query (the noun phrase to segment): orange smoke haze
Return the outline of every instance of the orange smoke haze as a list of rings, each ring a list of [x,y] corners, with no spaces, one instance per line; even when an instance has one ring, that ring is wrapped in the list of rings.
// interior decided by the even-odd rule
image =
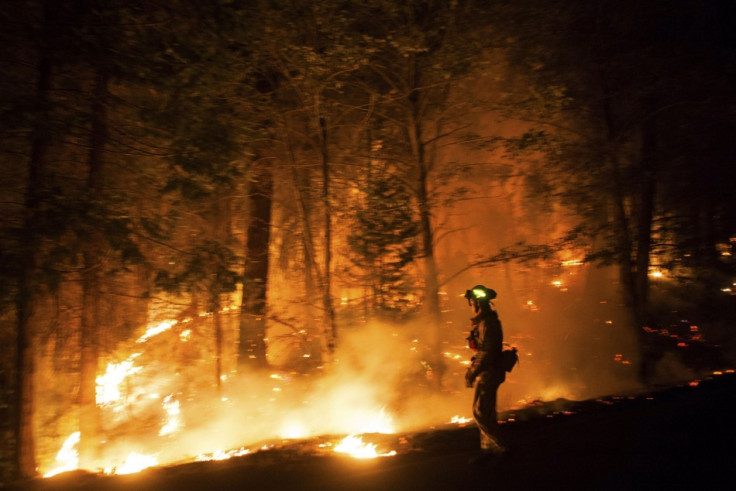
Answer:
[[[402,324],[340,320],[340,334],[334,360],[320,369],[314,369],[320,362],[309,359],[313,350],[301,323],[269,322],[269,360],[275,368],[264,374],[236,373],[233,361],[238,339],[235,327],[225,329],[221,392],[214,390],[213,336],[207,319],[159,320],[109,358],[110,364],[98,374],[112,384],[97,389],[105,436],[101,459],[91,467],[118,473],[142,466],[197,460],[214,460],[245,454],[282,441],[324,435],[351,439],[330,446],[335,450],[367,444],[358,436],[373,433],[396,433],[469,420],[473,391],[464,387],[464,372],[472,354],[465,344],[471,312],[462,296],[466,289],[481,283],[499,292],[495,304],[503,324],[506,342],[519,348],[520,362],[499,390],[498,407],[500,414],[541,401],[578,400],[638,390],[634,368],[639,357],[633,331],[621,305],[616,276],[610,268],[599,269],[582,263],[583,251],[562,250],[554,259],[532,263],[495,263],[484,269],[471,264],[520,241],[538,245],[559,236],[569,225],[563,211],[528,202],[518,177],[498,178],[499,169],[488,164],[488,153],[448,156],[447,161],[479,162],[462,184],[468,188],[466,199],[436,210],[437,243],[436,256],[442,283],[442,349],[445,366],[442,388],[438,390],[428,376],[426,335],[428,320],[417,318]],[[291,315],[307,320],[315,316],[287,299],[293,284],[286,272],[274,271],[269,278],[270,316],[288,320]],[[53,455],[41,461],[44,470],[74,468],[73,440],[64,435],[54,442],[70,463],[53,462]],[[675,362],[664,361],[662,382],[688,377]],[[335,296],[343,299],[345,311],[351,309],[351,286],[335,278]],[[303,357],[308,370],[292,371],[294,358]],[[355,453],[373,455],[369,444]],[[511,125],[502,132],[518,132],[521,128]],[[294,340],[303,333],[302,346]]]
[[[150,336],[136,346],[140,351],[126,356],[124,362],[110,365],[97,381],[100,385],[117,369],[127,370],[112,382],[121,392],[98,401],[110,434],[103,446],[102,458],[91,470],[124,473],[153,465],[196,460],[226,458],[273,445],[285,439],[299,439],[322,435],[351,436],[341,444],[334,443],[334,452],[362,442],[357,435],[376,433],[393,433],[464,421],[471,417],[472,390],[464,388],[463,377],[466,365],[472,353],[464,344],[469,308],[451,308],[465,301],[458,296],[449,296],[446,307],[445,352],[446,373],[442,391],[433,389],[427,378],[422,339],[415,334],[422,331],[422,322],[406,325],[373,324],[357,328],[344,327],[334,362],[325,372],[309,375],[274,370],[269,374],[232,374],[224,381],[221,394],[202,389],[207,383],[182,385],[177,379],[181,374],[167,373],[162,362],[145,364],[147,342],[189,343],[193,341],[177,332],[177,323],[169,323],[167,330],[156,324],[149,328]],[[499,391],[499,411],[522,407],[536,400],[579,399],[609,393],[610,389],[633,388],[632,380],[613,374],[580,374],[591,367],[569,365],[571,355],[562,363],[553,357],[569,350],[572,340],[562,338],[546,347],[548,355],[543,356],[536,338],[550,342],[561,329],[556,325],[560,317],[547,313],[544,324],[532,324],[505,314],[504,302],[499,299],[497,306],[506,327],[507,340],[521,349],[522,361]],[[75,467],[74,455],[68,463],[46,462],[44,472],[51,474]],[[137,421],[154,421],[152,430],[131,431]],[[366,443],[355,455],[372,456],[371,443]],[[64,454],[68,458],[75,441],[66,443]],[[600,365],[615,366],[612,350],[609,359]],[[199,373],[202,380],[210,380],[210,373]],[[595,387],[588,382],[596,379]]]

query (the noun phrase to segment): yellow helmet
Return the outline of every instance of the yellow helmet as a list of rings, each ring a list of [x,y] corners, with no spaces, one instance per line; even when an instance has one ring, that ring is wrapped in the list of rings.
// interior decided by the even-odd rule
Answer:
[[[480,302],[488,302],[493,299],[497,298],[497,294],[494,289],[490,289],[482,285],[477,285],[470,290],[466,290],[465,297],[469,301],[473,299]]]

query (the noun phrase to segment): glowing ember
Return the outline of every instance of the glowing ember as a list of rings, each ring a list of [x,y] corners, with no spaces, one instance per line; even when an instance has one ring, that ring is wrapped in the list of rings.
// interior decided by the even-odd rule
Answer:
[[[525,308],[531,311],[538,311],[539,309],[538,305],[531,299],[530,299],[526,301],[524,308]]]
[[[396,455],[396,451],[392,451],[385,453],[378,453],[376,449],[376,445],[371,443],[364,443],[361,436],[349,435],[342,440],[334,449],[335,452],[347,454],[355,458],[365,459],[390,456]]]
[[[580,259],[573,259],[569,260],[566,260],[561,263],[563,267],[579,266],[583,265],[584,261]]]
[[[236,457],[247,455],[250,453],[250,450],[242,447],[236,450],[224,451],[219,449],[211,453],[200,454],[196,457],[196,461],[215,461],[226,460],[231,458]]]
[[[456,353],[448,352],[444,352],[443,355],[447,358],[454,360],[460,360],[464,358],[464,356]]]
[[[470,422],[474,420],[471,418],[467,418],[460,416],[456,415],[451,417],[450,423],[455,424],[465,424]]]
[[[77,449],[77,446],[80,440],[80,432],[74,432],[66,440],[57,454],[56,459],[59,466],[44,474],[43,477],[51,477],[60,473],[75,470],[78,468],[79,462],[79,457]]]
[[[630,365],[631,363],[630,361],[623,358],[623,354],[615,354],[614,359],[614,361],[620,363],[624,365]]]

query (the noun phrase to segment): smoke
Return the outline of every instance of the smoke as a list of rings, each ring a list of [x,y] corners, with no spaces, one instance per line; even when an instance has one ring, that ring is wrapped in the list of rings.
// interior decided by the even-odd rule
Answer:
[[[259,373],[240,373],[225,380],[219,392],[214,389],[210,371],[201,370],[204,365],[191,365],[194,375],[179,371],[173,374],[165,359],[145,362],[145,352],[135,359],[143,367],[126,381],[131,399],[124,410],[105,408],[108,426],[100,467],[123,469],[132,455],[162,464],[189,461],[244,447],[253,450],[291,440],[330,435],[337,437],[353,434],[390,433],[423,429],[448,424],[454,417],[471,418],[473,390],[464,386],[464,373],[472,352],[465,344],[471,312],[457,287],[455,296],[448,287],[443,308],[443,358],[445,366],[442,388],[438,389],[427,372],[426,321],[418,319],[410,323],[397,324],[374,322],[357,327],[344,325],[334,359],[322,371],[298,372],[280,369]],[[577,287],[571,281],[567,291],[557,289],[536,297],[533,310],[509,304],[504,287],[476,278],[460,278],[464,286],[482,283],[494,287],[499,295],[495,305],[503,324],[506,341],[519,349],[520,361],[498,390],[498,409],[500,413],[537,405],[541,401],[580,400],[639,390],[635,374],[637,358],[635,338],[618,303],[602,299],[598,304],[583,304],[578,294],[586,290],[584,285]],[[657,371],[661,381],[687,375],[676,359],[663,358]],[[161,346],[174,343],[192,347],[172,330],[164,341],[164,333],[153,339]]]
[[[464,387],[465,366],[472,353],[465,345],[469,318],[472,313],[461,297],[450,295],[445,307],[444,358],[446,366],[442,389],[438,390],[427,377],[425,343],[420,334],[426,330],[422,321],[402,325],[374,322],[360,327],[344,327],[333,361],[321,373],[305,374],[275,370],[268,374],[240,374],[226,382],[220,395],[213,394],[182,402],[182,427],[162,445],[159,438],[152,442],[152,448],[168,461],[229,449],[321,435],[398,432],[446,424],[455,416],[470,417],[473,391]],[[604,304],[594,312],[563,307],[557,296],[539,302],[537,311],[506,308],[501,287],[496,305],[503,322],[507,341],[519,348],[521,359],[499,390],[498,409],[502,412],[524,407],[536,401],[577,400],[635,390],[635,344],[626,326]]]
[[[420,340],[413,336],[413,330],[407,326],[393,326],[375,323],[368,326],[344,330],[334,359],[326,373],[310,375],[275,371],[270,374],[241,374],[225,383],[223,396],[183,408],[185,426],[176,437],[176,449],[187,449],[185,453],[196,454],[283,439],[300,438],[319,435],[343,435],[359,433],[393,433],[409,427],[448,423],[453,415],[470,415],[470,390],[463,393],[448,391],[437,393],[427,380]]]

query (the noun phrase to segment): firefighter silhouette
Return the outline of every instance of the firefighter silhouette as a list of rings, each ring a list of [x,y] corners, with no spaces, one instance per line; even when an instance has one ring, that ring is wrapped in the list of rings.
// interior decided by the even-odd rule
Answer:
[[[498,388],[505,380],[505,370],[501,362],[501,355],[503,348],[503,336],[502,327],[497,313],[492,306],[491,300],[496,298],[496,292],[482,285],[478,285],[464,293],[476,315],[471,320],[471,332],[468,338],[469,346],[476,351],[467,370],[465,378],[467,387],[475,387],[473,402],[473,415],[480,432],[480,445],[482,453],[474,462],[480,462],[492,456],[502,456],[506,451],[506,447],[500,440],[496,406]]]

